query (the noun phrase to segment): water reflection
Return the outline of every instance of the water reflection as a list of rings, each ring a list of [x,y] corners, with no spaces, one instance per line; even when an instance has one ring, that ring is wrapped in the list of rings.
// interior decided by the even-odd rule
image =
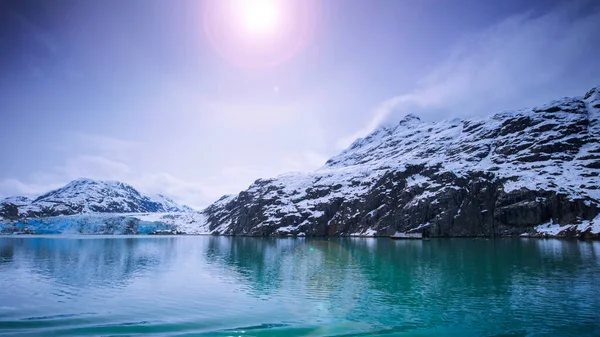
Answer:
[[[381,239],[346,238],[340,239],[285,239],[212,237],[103,238],[0,238],[0,297],[3,301],[0,312],[0,335],[3,322],[28,322],[27,328],[39,323],[39,317],[65,317],[91,313],[105,324],[119,324],[133,329],[140,324],[165,327],[166,322],[177,322],[178,329],[209,335],[228,334],[251,327],[257,335],[269,335],[275,331],[302,331],[302,335],[330,335],[354,333],[394,333],[418,331],[434,334],[495,335],[502,333],[526,334],[530,333],[592,335],[599,333],[600,292],[600,243],[533,239],[445,239],[426,241],[396,241]],[[110,334],[129,333],[116,327]],[[86,323],[94,327],[99,323],[91,319]]]
[[[120,239],[105,238],[83,239],[31,238],[16,239],[8,238],[0,238],[0,254],[4,263],[13,262],[28,266],[31,272],[45,278],[52,278],[57,282],[68,286],[81,288],[94,287],[122,287],[133,277],[153,267],[160,265],[167,265],[173,261],[175,238],[161,238],[159,245],[156,241],[144,240],[132,237]]]
[[[253,296],[269,295],[272,291],[278,287],[280,279],[278,276],[281,264],[281,256],[289,253],[298,245],[303,242],[299,239],[252,238],[250,237],[224,237],[212,236],[208,238],[208,243],[205,255],[208,263],[216,265],[219,268],[234,272],[238,282],[249,286]]]
[[[276,293],[287,300],[295,315],[320,320],[341,319],[372,322],[371,327],[386,328],[399,328],[403,331],[431,326],[478,326],[476,331],[465,331],[480,334],[492,334],[498,330],[520,333],[519,327],[527,320],[536,319],[542,327],[564,324],[568,316],[572,316],[571,308],[582,312],[580,319],[595,326],[592,319],[600,305],[596,298],[581,298],[581,294],[589,294],[600,289],[600,283],[593,275],[599,262],[597,253],[600,243],[527,239],[467,239],[419,241],[400,241],[365,239],[313,240],[309,239],[293,240],[214,238],[206,257],[235,271],[240,283],[249,283],[252,290],[265,295]],[[476,325],[497,316],[504,317],[494,326]],[[549,312],[562,319],[554,323],[545,323]],[[558,302],[554,298],[562,298],[568,305]]]

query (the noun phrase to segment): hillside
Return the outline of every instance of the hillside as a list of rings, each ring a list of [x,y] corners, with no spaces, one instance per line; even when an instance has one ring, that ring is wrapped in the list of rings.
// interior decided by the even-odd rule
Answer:
[[[397,232],[414,231],[437,237],[458,236],[491,236],[548,233],[567,235],[595,236],[600,230],[599,208],[600,192],[600,86],[591,90],[582,97],[564,98],[536,108],[498,113],[488,117],[427,123],[412,115],[407,116],[396,126],[379,128],[367,137],[356,141],[347,149],[331,159],[319,170],[306,174],[290,174],[271,179],[260,179],[238,195],[221,199],[205,210],[210,229],[213,233],[232,235],[305,235],[309,236],[340,235],[388,235]]]
[[[77,179],[60,188],[34,198],[20,197],[11,197],[0,201],[0,216],[10,220],[17,220],[27,218],[39,218],[63,215],[68,215],[92,213],[128,213],[151,212],[174,212],[193,211],[188,207],[179,205],[172,200],[162,195],[152,196],[144,195],[131,186],[121,182],[109,181],[99,181],[88,179]]]

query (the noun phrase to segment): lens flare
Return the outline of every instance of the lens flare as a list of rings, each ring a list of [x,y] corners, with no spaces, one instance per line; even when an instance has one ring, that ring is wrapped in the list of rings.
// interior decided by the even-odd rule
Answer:
[[[204,32],[212,48],[222,57],[234,65],[253,68],[276,66],[288,61],[304,48],[316,29],[317,7],[317,0],[203,0],[202,17]]]
[[[262,36],[275,33],[281,24],[283,4],[281,0],[238,0],[233,2],[233,11],[235,12],[243,33],[253,36]]]

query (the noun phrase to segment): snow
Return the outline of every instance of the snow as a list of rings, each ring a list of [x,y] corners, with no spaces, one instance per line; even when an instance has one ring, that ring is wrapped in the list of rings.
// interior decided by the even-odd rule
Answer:
[[[553,224],[551,220],[550,222],[540,225],[536,226],[535,229],[537,233],[554,236],[558,235],[561,232],[571,227],[571,225],[564,225],[562,226],[557,224]]]
[[[27,205],[31,203],[33,201],[31,198],[23,196],[17,196],[15,197],[8,197],[1,200],[0,199],[0,203],[8,203],[13,204],[19,206]]]
[[[349,235],[352,237],[372,237],[376,236],[377,232],[377,231],[371,228],[367,228],[366,230],[362,232],[352,233]]]
[[[593,234],[600,234],[600,214],[593,219],[594,220],[588,221],[582,221],[582,223],[577,226],[577,230],[581,231],[582,232],[589,230]]]
[[[164,223],[177,229],[177,231],[189,234],[209,234],[211,233],[209,229],[206,217],[202,212],[188,212],[184,213],[180,212],[175,212],[173,213],[157,213],[131,214],[130,216],[143,221]]]
[[[164,210],[170,212],[192,212],[195,210],[194,209],[186,205],[181,205],[176,202],[172,199],[161,194],[157,194],[153,196],[150,198],[154,201],[159,203],[163,205]]]
[[[277,233],[281,235],[282,234],[288,234],[297,231],[298,229],[301,225],[295,225],[297,226],[290,225],[289,226],[281,227],[277,230]]]
[[[600,214],[592,220],[585,220],[578,224],[568,224],[564,225],[554,224],[551,220],[549,222],[535,227],[535,232],[539,234],[551,236],[555,236],[559,235],[563,231],[571,229],[581,233],[585,232],[589,230],[591,234],[600,234]]]
[[[364,232],[363,236],[375,236],[377,233],[377,231],[373,229],[369,228],[365,231],[367,232]]]
[[[12,204],[18,206],[18,212],[20,216],[38,216],[47,213],[62,213],[66,214],[81,213],[106,213],[117,212],[124,213],[145,211],[154,212],[180,212],[185,211],[190,212],[194,210],[186,206],[181,206],[169,198],[159,194],[155,196],[143,195],[131,186],[121,182],[111,181],[100,181],[88,179],[77,179],[61,188],[54,190],[32,199],[21,197],[5,198],[0,204]]]
[[[316,219],[324,216],[323,212],[317,210],[338,200],[351,201],[360,201],[383,176],[391,172],[406,172],[407,167],[416,165],[432,169],[438,175],[451,173],[459,177],[467,177],[472,172],[485,172],[505,182],[503,188],[506,193],[521,189],[554,191],[565,194],[572,199],[585,199],[588,206],[600,203],[600,189],[584,188],[580,186],[597,186],[598,169],[585,167],[591,159],[577,159],[599,150],[600,122],[590,116],[599,109],[589,107],[591,100],[597,99],[597,94],[584,102],[581,97],[567,98],[552,102],[538,108],[507,111],[487,117],[466,120],[456,119],[430,123],[421,121],[411,114],[398,124],[380,127],[367,137],[356,141],[347,149],[330,159],[322,168],[310,173],[289,173],[270,179],[260,179],[246,191],[251,197],[251,207],[260,204],[267,219],[259,225],[279,225],[287,217],[293,216],[299,219]],[[439,202],[437,196],[446,189],[461,189],[450,184],[440,185],[429,177],[419,173],[410,175],[406,179],[406,188],[414,190],[413,199],[403,207],[412,207],[421,203]],[[577,152],[542,150],[554,145],[570,144],[574,139],[582,143]],[[235,216],[226,210],[227,203],[223,202],[216,207],[230,221]],[[374,217],[380,204],[373,208],[357,213],[352,218],[362,215]],[[298,230],[295,224],[279,229],[285,231]],[[353,233],[350,235],[363,235],[366,233]],[[328,220],[337,219],[335,214]],[[580,125],[589,125],[581,130]],[[562,108],[556,112],[555,106]]]
[[[426,183],[430,183],[430,179],[426,177],[419,174],[414,174],[416,175],[413,175],[407,179],[407,188],[413,187],[414,186],[418,186],[422,185]]]
[[[421,224],[415,228],[411,229],[410,231],[412,232],[417,231],[423,228],[429,227],[431,224],[428,222],[424,224]]]
[[[374,169],[385,167],[401,170],[404,164],[423,164],[430,168],[440,164],[445,172],[453,172],[460,175],[474,169],[483,170],[497,167],[495,174],[500,177],[514,179],[504,187],[507,192],[522,188],[537,189],[555,189],[552,185],[553,181],[564,177],[568,183],[563,189],[575,197],[600,198],[600,190],[580,190],[579,185],[593,185],[593,178],[585,175],[592,169],[582,169],[580,162],[567,160],[558,162],[552,159],[527,163],[515,159],[533,154],[532,148],[525,148],[510,156],[496,152],[500,144],[519,146],[521,139],[510,133],[503,136],[492,137],[488,136],[501,127],[503,122],[511,118],[520,117],[529,118],[535,121],[534,125],[525,128],[522,132],[527,133],[551,122],[546,119],[549,115],[530,109],[526,109],[492,116],[488,118],[476,119],[461,122],[457,120],[417,124],[408,129],[400,125],[394,129],[376,132],[373,136],[355,142],[352,147],[329,161],[327,166],[336,168],[352,167],[357,168],[367,165]],[[560,142],[568,142],[574,138],[583,138],[587,135],[573,135],[563,134],[557,131],[546,131],[542,139],[535,140],[533,144],[554,144]],[[576,124],[589,118],[588,113],[577,114],[566,112],[552,113],[553,120],[566,124]],[[581,104],[579,97],[553,102],[546,107],[557,105],[567,108]],[[426,183],[427,179],[419,174],[406,179],[409,187]],[[581,148],[580,157],[597,145],[589,144]],[[472,125],[482,124],[476,129],[465,132],[465,124]],[[481,158],[472,155],[477,153],[486,154]],[[472,153],[465,153],[464,148],[473,149]],[[552,179],[556,173],[558,178]]]

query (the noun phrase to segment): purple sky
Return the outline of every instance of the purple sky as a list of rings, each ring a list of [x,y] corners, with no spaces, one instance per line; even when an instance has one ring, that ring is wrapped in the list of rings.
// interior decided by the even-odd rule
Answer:
[[[600,5],[597,1],[443,0],[314,0],[304,12],[295,11],[288,35],[269,57],[281,59],[274,66],[250,67],[264,56],[250,44],[242,46],[222,32],[207,38],[206,27],[234,20],[225,14],[215,17],[200,0],[166,1],[158,0],[118,1],[0,1],[0,142],[0,196],[41,193],[80,177],[128,182],[146,193],[161,192],[191,206],[202,207],[226,194],[239,192],[257,179],[287,172],[315,170],[352,141],[384,123],[393,123],[410,111],[428,121],[485,114],[539,104],[563,96],[584,94],[587,89],[600,84]],[[305,0],[288,0],[294,6]]]

